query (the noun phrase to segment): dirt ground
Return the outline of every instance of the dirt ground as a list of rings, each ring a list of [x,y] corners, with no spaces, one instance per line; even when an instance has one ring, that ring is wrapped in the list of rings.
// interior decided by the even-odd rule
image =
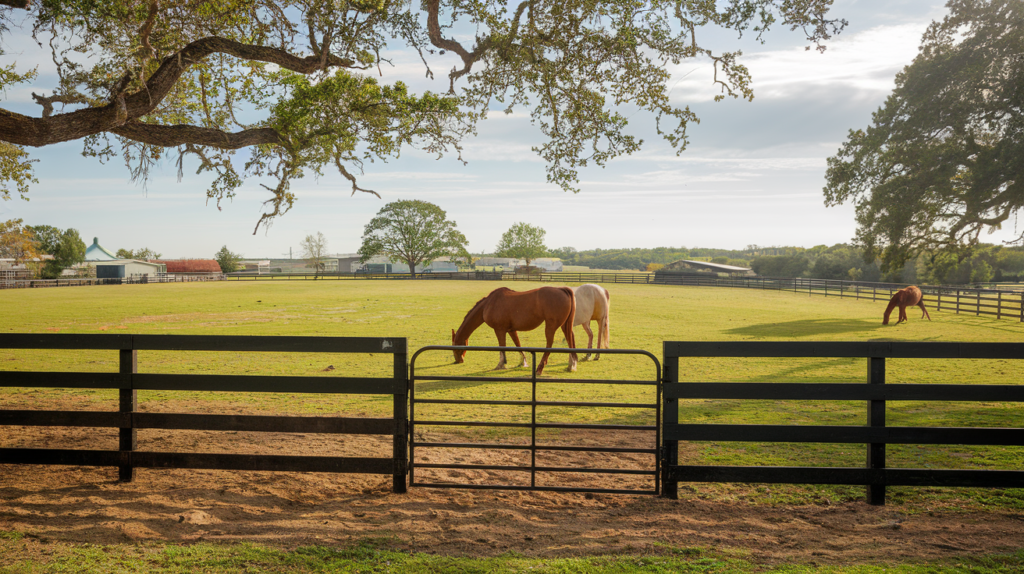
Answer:
[[[0,531],[18,531],[40,541],[105,544],[141,542],[251,542],[287,548],[311,544],[344,546],[369,540],[393,549],[465,556],[487,556],[513,551],[529,556],[546,557],[630,553],[668,553],[674,548],[709,547],[719,551],[738,550],[759,563],[846,564],[935,559],[968,554],[1008,553],[1020,549],[1024,540],[1024,516],[1010,512],[974,513],[950,507],[909,514],[894,506],[876,508],[859,502],[817,506],[774,506],[702,500],[687,491],[678,501],[643,495],[595,494],[410,488],[408,494],[392,494],[390,476],[188,470],[139,469],[133,483],[117,483],[114,468],[0,465]],[[177,452],[261,452],[350,456],[390,456],[390,438],[266,433],[207,433],[191,431],[139,431],[139,450]],[[25,428],[0,426],[0,447],[116,449],[116,429]],[[436,449],[417,461],[516,464],[517,451],[502,451],[488,459],[484,451]],[[599,461],[586,453],[568,453],[549,463],[631,468],[644,464],[639,455],[608,456]],[[546,480],[596,486],[644,486],[646,478],[554,473]],[[433,471],[435,479],[493,483],[520,480],[485,470]]]

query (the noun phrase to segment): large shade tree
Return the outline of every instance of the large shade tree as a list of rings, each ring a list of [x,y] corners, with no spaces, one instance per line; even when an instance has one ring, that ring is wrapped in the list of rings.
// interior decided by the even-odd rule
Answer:
[[[365,227],[359,254],[363,263],[377,256],[383,256],[393,261],[406,263],[414,278],[416,266],[427,263],[441,257],[447,257],[468,263],[472,260],[467,248],[468,242],[464,235],[457,229],[456,222],[447,219],[447,213],[435,204],[418,200],[400,200],[386,204]]]
[[[28,148],[81,139],[87,154],[103,161],[123,157],[135,178],[145,178],[152,164],[166,156],[177,156],[179,171],[188,165],[213,176],[207,197],[217,203],[232,196],[248,177],[256,177],[270,194],[256,229],[289,210],[296,199],[291,186],[299,178],[333,168],[350,181],[352,192],[376,193],[360,187],[355,176],[366,162],[394,157],[405,147],[417,146],[434,153],[459,152],[461,140],[490,109],[526,108],[545,138],[534,150],[547,162],[548,180],[575,191],[578,169],[638,150],[642,141],[626,132],[628,114],[636,107],[655,115],[659,134],[680,151],[687,145],[687,124],[698,119],[689,108],[670,102],[669,65],[699,58],[714,64],[718,97],[752,98],[749,71],[738,61],[739,51],[715,51],[703,44],[705,28],[722,28],[760,37],[775,25],[804,30],[808,42],[819,46],[846,23],[827,18],[833,0],[734,0],[719,3],[682,0],[422,0],[31,0],[10,0],[0,11],[0,40],[7,40],[16,26],[32,32],[56,65],[56,86],[32,96],[41,113],[34,116],[0,108],[0,194],[25,193],[34,178]],[[403,81],[385,85],[373,77],[401,50],[418,53],[430,78],[437,69],[450,69],[447,94],[411,94]],[[0,90],[32,80],[36,71],[13,63],[0,68]],[[19,46],[27,55],[37,46]]]
[[[1024,7],[1019,0],[950,0],[947,5],[951,13],[941,21],[932,23],[924,36],[918,57],[896,77],[896,87],[866,130],[852,130],[838,154],[828,160],[826,206],[852,202],[856,205],[857,241],[865,250],[865,261],[880,257],[884,271],[896,272],[920,252],[947,249],[964,252],[961,247],[977,244],[982,233],[1014,221],[1024,204]],[[1015,241],[1024,241],[1024,232]]]
[[[527,266],[533,261],[548,254],[548,250],[544,242],[546,234],[545,230],[537,226],[522,222],[516,222],[502,236],[495,249],[495,256],[525,260]]]

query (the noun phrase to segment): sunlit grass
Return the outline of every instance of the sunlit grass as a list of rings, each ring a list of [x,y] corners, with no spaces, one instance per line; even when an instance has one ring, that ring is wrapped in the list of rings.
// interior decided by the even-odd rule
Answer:
[[[3,330],[13,332],[407,337],[411,354],[426,345],[446,345],[471,305],[501,283],[467,281],[295,281],[284,283],[200,283],[3,291]],[[1024,325],[1017,321],[933,311],[931,322],[916,317],[902,325],[881,326],[882,302],[743,289],[610,284],[613,347],[648,351],[660,360],[662,341],[765,340],[820,341],[907,340],[985,342],[1024,341]],[[139,352],[140,373],[301,375],[322,377],[391,376],[390,355],[343,354]],[[228,406],[261,413],[391,415],[392,398],[368,396],[140,391],[143,410],[166,410],[163,404],[213,412]],[[864,382],[866,375],[865,359],[825,358],[800,359],[698,358],[681,363],[680,379],[697,382]],[[655,403],[655,386],[551,383],[559,378],[655,380],[655,364],[649,357],[604,355],[600,361],[581,362],[577,374],[566,374],[567,356],[554,354],[537,391],[539,400],[574,402]],[[866,406],[859,402],[697,400],[681,402],[681,421],[727,424],[866,424]],[[530,376],[529,367],[495,372],[496,352],[469,352],[465,364],[453,365],[450,351],[428,351],[415,358],[417,399],[530,400],[530,383],[431,381],[432,376]],[[753,443],[688,443],[682,448],[681,461],[696,464],[863,466],[864,452],[860,445],[822,444],[767,444]],[[1024,360],[887,360],[888,383],[1020,384],[1024,379]],[[888,423],[895,426],[1024,426],[1020,405],[1007,403],[889,402]],[[895,468],[1024,468],[1024,448],[1002,447],[890,445],[887,463]],[[70,351],[0,350],[0,370],[117,372],[116,351]],[[0,388],[0,397],[16,408],[43,408],[55,396],[72,396],[81,409],[114,410],[116,391]],[[538,421],[651,425],[655,412],[645,409],[538,406]],[[531,409],[518,406],[419,405],[417,419],[526,422]],[[745,490],[743,497],[764,502],[859,499],[863,488],[774,486],[764,492]],[[895,498],[964,496],[978,503],[1021,508],[1022,495],[1014,490],[1001,497],[982,490],[892,489]],[[523,436],[519,430],[454,428],[447,431],[485,441]],[[484,326],[471,337],[471,345],[496,345],[493,332]],[[541,329],[522,335],[524,346],[544,346]],[[736,487],[723,485],[701,490],[713,496],[731,496]],[[529,283],[506,284],[519,291],[539,286]],[[577,328],[577,344],[586,344],[586,333]]]

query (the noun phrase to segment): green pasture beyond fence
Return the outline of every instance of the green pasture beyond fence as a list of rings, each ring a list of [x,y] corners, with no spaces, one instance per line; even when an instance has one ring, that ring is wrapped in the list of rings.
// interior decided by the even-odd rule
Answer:
[[[876,283],[821,279],[754,277],[723,277],[653,273],[554,273],[518,274],[511,272],[479,271],[475,272],[423,273],[416,275],[416,280],[461,280],[572,283],[639,284],[737,288],[784,291],[876,301],[888,301],[896,291],[907,284]],[[1024,289],[986,289],[955,286],[927,286],[920,286],[926,307],[940,311],[981,315],[1024,322]],[[291,273],[269,274],[236,273],[216,276],[164,276],[153,278],[29,280],[0,280],[0,288],[24,288],[203,281],[220,280],[236,281],[373,280],[411,280],[410,274],[346,273]]]
[[[119,428],[119,450],[72,450],[29,448],[0,448],[0,464],[117,466],[121,480],[130,480],[136,467],[368,473],[393,476],[393,491],[405,493],[409,471],[410,371],[404,338],[259,336],[0,334],[0,349],[117,350],[120,356],[118,372],[48,372],[0,371],[0,387],[119,389],[119,410],[106,412],[80,411],[0,410],[0,425]],[[584,383],[651,384],[660,398],[652,405],[628,403],[624,406],[653,408],[659,412],[655,448],[642,451],[656,455],[648,470],[632,471],[661,477],[661,494],[676,497],[678,482],[732,482],[866,485],[871,504],[884,504],[887,485],[1024,488],[1024,470],[886,468],[887,444],[1024,446],[1024,428],[917,426],[886,426],[886,405],[895,401],[943,401],[1024,402],[1024,385],[907,384],[886,381],[886,359],[974,360],[1024,360],[1024,343],[866,342],[786,342],[732,341],[728,342],[664,342],[662,370],[653,356],[656,376],[650,381],[579,381]],[[393,396],[393,416],[385,419],[319,417],[139,413],[136,390],[161,390],[372,394]],[[392,377],[332,377],[137,373],[138,350],[311,353],[381,353],[393,355]],[[392,458],[146,452],[137,449],[136,430],[140,428],[391,435],[393,444]],[[738,357],[775,357],[864,358],[867,362],[866,383],[710,382],[679,382],[691,356],[727,360]],[[678,448],[681,441],[730,441],[764,443],[850,443],[866,445],[865,468],[679,465]],[[680,419],[680,400],[864,401],[867,406],[867,425],[741,425],[694,423]],[[534,372],[531,401],[477,401],[420,399],[420,403],[481,404],[530,406],[623,406],[610,403],[538,401]],[[558,449],[622,451],[630,449],[538,446],[535,435],[529,445],[453,445],[524,450]],[[600,472],[608,469],[582,468],[540,468],[533,459],[530,466],[488,467],[516,471]],[[538,424],[535,411],[530,423],[518,427],[590,428],[607,431],[631,427]],[[443,377],[450,382],[495,382],[493,377]],[[645,351],[616,350],[620,353],[650,354]],[[496,347],[467,347],[471,350],[492,350]],[[570,353],[575,349],[552,349],[556,353]],[[494,424],[453,422],[461,426]],[[478,485],[448,485],[455,488],[474,488]],[[650,494],[659,494],[657,481]],[[449,422],[420,421],[420,425]],[[525,348],[533,354],[545,349]]]
[[[888,301],[896,291],[908,285],[902,284],[859,282],[836,280],[799,278],[733,277],[727,278],[708,276],[647,273],[556,273],[518,274],[510,272],[461,272],[457,273],[423,273],[416,276],[417,280],[467,280],[575,283],[597,283],[671,285],[705,287],[724,287],[783,291],[875,301]],[[991,316],[999,319],[1010,318],[1024,323],[1024,290],[967,288],[958,286],[921,286],[926,307],[940,311]],[[410,274],[336,273],[319,275],[309,274],[229,274],[225,279],[237,281],[343,280],[410,280]]]

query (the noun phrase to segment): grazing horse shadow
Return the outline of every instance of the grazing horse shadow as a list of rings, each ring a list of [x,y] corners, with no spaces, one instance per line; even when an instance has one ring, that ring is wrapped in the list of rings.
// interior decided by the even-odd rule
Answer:
[[[766,338],[812,336],[862,332],[869,333],[879,330],[882,326],[873,321],[858,319],[809,319],[804,320],[768,323],[764,323],[729,329],[724,333],[749,337]]]

